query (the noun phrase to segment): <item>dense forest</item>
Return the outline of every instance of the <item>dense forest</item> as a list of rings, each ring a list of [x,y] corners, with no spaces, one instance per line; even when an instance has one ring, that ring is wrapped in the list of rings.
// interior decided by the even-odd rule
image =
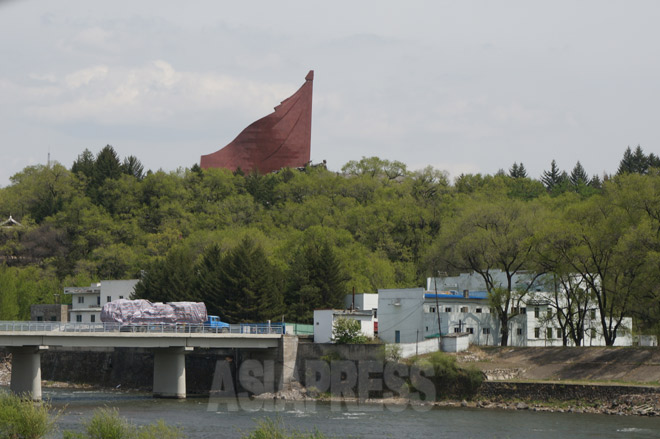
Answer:
[[[463,174],[451,182],[444,172],[431,168],[410,172],[403,163],[373,157],[347,163],[338,174],[316,166],[264,175],[192,167],[171,172],[145,172],[139,159],[133,156],[121,159],[110,145],[95,154],[85,149],[69,169],[59,163],[27,167],[12,177],[10,185],[0,189],[0,222],[12,216],[19,224],[5,222],[0,230],[0,320],[29,319],[29,304],[67,300],[61,294],[63,286],[83,286],[102,279],[141,278],[135,296],[161,301],[204,300],[211,312],[230,322],[275,320],[310,322],[313,309],[341,306],[346,292],[374,292],[379,288],[423,286],[426,276],[475,270],[487,279],[495,268],[511,275],[525,271],[550,274],[573,308],[562,317],[566,325],[578,324],[586,296],[601,309],[603,332],[613,338],[620,316],[633,316],[637,331],[660,334],[660,159],[639,147],[625,150],[616,174],[590,177],[579,162],[567,173],[553,161],[539,179],[530,178],[521,162],[493,175]],[[504,321],[516,313],[516,301],[523,293],[513,285],[492,285],[493,307]]]

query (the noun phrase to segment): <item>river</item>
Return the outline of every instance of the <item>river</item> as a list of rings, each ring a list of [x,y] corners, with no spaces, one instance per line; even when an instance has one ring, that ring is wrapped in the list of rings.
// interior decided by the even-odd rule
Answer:
[[[605,415],[457,408],[434,408],[424,407],[416,410],[408,407],[401,411],[394,411],[386,407],[365,405],[347,408],[346,405],[315,402],[307,406],[303,403],[289,403],[275,410],[262,408],[253,412],[243,409],[235,410],[232,404],[209,405],[209,398],[190,398],[186,400],[153,399],[150,394],[62,389],[44,389],[44,396],[49,399],[54,407],[63,410],[57,422],[60,430],[81,430],[81,420],[88,419],[96,408],[103,407],[115,407],[125,417],[137,424],[151,423],[161,419],[181,427],[190,439],[235,438],[255,428],[255,420],[265,417],[280,417],[286,426],[308,432],[316,428],[330,437],[341,438],[536,438],[660,438],[660,418],[611,416]]]

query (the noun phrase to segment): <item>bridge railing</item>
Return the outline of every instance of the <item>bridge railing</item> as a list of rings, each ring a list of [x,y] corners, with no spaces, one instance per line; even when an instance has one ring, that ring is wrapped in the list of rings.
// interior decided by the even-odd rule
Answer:
[[[0,321],[0,332],[75,332],[80,333],[103,332],[150,333],[204,333],[209,334],[213,333],[250,334],[284,334],[284,325],[267,323],[261,324],[232,324],[227,327],[217,327],[200,324],[156,324],[152,323],[136,324],[125,324],[101,322],[97,323],[21,321]]]

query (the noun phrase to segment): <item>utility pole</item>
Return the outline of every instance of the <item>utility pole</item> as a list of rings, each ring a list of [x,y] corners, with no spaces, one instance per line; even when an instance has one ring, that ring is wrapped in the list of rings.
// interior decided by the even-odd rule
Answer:
[[[437,277],[434,276],[435,296],[436,309],[438,324],[438,349],[441,350],[441,319],[439,305],[438,294],[437,281]],[[437,271],[437,276],[441,276],[441,272]],[[445,274],[444,272],[445,276],[446,278],[446,272]]]

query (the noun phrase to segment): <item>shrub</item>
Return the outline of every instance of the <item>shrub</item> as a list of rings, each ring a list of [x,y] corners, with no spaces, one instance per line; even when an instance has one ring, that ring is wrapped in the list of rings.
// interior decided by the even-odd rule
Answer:
[[[54,420],[50,415],[51,407],[47,402],[35,403],[29,398],[17,396],[5,393],[0,393],[0,437],[3,439],[41,439],[53,429]]]
[[[85,429],[85,433],[79,433],[67,431],[64,434],[63,439],[182,439],[185,437],[180,429],[175,427],[170,426],[161,420],[154,424],[143,426],[137,426],[133,424],[121,417],[116,409],[106,409],[95,410],[93,417],[88,421],[84,423]]]
[[[332,339],[337,344],[364,344],[369,341],[368,337],[361,333],[361,323],[357,320],[341,317],[334,322]]]
[[[279,417],[275,419],[267,418],[257,421],[257,428],[249,434],[241,436],[244,439],[323,439],[327,437],[324,434],[318,431],[310,432],[301,432],[297,430],[289,430],[284,427],[282,420]]]
[[[473,367],[467,368],[463,368],[458,365],[454,357],[441,352],[435,352],[422,358],[417,358],[414,363],[423,368],[431,368],[433,371],[433,376],[428,378],[435,384],[437,398],[447,398],[451,397],[471,399],[475,396],[483,381],[483,374],[477,369]]]

